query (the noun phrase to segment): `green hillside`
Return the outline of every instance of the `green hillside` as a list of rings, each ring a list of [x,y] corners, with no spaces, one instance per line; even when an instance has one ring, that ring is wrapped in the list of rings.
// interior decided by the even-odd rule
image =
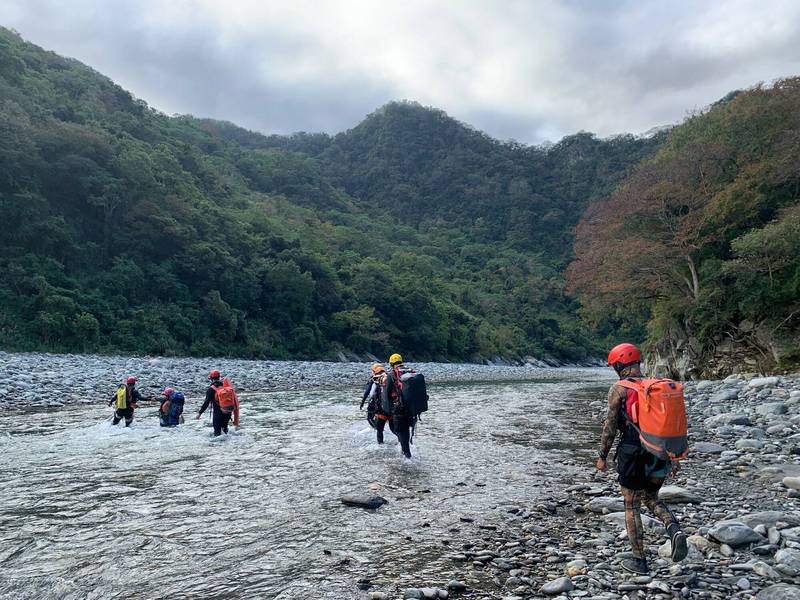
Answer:
[[[397,348],[413,358],[460,359],[533,355],[575,360],[599,353],[599,338],[576,318],[576,303],[564,295],[563,270],[571,255],[572,229],[591,199],[607,194],[642,158],[652,155],[663,139],[622,137],[604,141],[582,132],[547,150],[494,140],[438,111],[410,103],[389,103],[349,131],[336,135],[263,136],[221,121],[162,115],[83,64],[45,51],[0,28],[0,202],[6,231],[0,240],[0,349],[15,350],[92,351],[266,357],[331,357],[341,350],[384,356]]]

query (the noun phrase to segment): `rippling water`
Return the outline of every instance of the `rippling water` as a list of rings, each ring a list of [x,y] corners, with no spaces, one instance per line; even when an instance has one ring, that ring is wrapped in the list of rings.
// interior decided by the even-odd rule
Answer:
[[[49,411],[0,413],[0,452],[4,456],[0,483],[0,596],[12,598],[301,598],[364,598],[355,583],[363,576],[378,581],[407,580],[409,584],[446,583],[451,564],[441,556],[469,538],[460,516],[488,522],[507,504],[524,505],[569,479],[570,473],[554,472],[551,460],[554,452],[574,452],[579,444],[575,430],[588,428],[585,399],[598,396],[608,375],[595,369],[544,371],[541,380],[523,383],[459,384],[431,388],[431,409],[417,429],[411,462],[402,458],[395,438],[387,431],[387,444],[381,447],[357,407],[361,390],[253,394],[243,399],[242,428],[237,434],[214,440],[206,417],[172,430],[159,428],[155,407],[139,408],[133,428],[111,427],[111,409],[103,406],[75,406]],[[390,501],[376,512],[341,506],[339,496],[373,489]],[[187,417],[197,410],[197,402],[187,401]]]

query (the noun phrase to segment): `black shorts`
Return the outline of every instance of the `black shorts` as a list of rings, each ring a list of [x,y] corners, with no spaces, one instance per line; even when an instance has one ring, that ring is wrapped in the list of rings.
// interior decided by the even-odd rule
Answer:
[[[628,489],[654,492],[660,488],[671,465],[670,461],[663,460],[644,450],[640,444],[620,443],[617,449],[616,459],[620,485]]]
[[[116,409],[116,416],[121,419],[123,418],[128,419],[132,419],[134,414],[134,408],[129,406],[128,408],[122,409]]]

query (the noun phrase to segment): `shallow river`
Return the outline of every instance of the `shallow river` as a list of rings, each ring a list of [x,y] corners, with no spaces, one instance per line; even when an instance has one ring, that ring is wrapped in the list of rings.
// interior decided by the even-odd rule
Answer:
[[[376,582],[397,580],[411,585],[445,585],[453,566],[444,556],[475,535],[476,524],[462,522],[461,517],[487,524],[513,506],[525,506],[569,482],[571,472],[552,464],[555,453],[584,453],[589,465],[593,449],[585,444],[592,427],[585,401],[603,397],[609,374],[594,369],[542,370],[542,379],[524,383],[451,384],[431,387],[431,408],[418,427],[410,462],[401,457],[396,439],[387,431],[387,444],[380,447],[358,407],[360,390],[254,394],[243,397],[242,430],[226,438],[213,439],[207,418],[196,422],[197,399],[187,401],[187,424],[175,429],[159,428],[155,405],[139,409],[131,429],[110,426],[111,409],[101,405],[0,413],[0,598],[365,598],[356,583],[363,576]],[[390,501],[376,512],[342,506],[339,496],[372,489]]]

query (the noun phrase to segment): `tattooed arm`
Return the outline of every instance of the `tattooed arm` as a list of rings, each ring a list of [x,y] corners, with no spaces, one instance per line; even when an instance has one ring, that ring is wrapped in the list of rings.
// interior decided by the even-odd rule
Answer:
[[[599,451],[599,458],[605,461],[615,440],[619,427],[619,422],[620,409],[627,395],[625,388],[614,384],[610,389],[608,395],[608,408],[606,418],[604,422]]]

